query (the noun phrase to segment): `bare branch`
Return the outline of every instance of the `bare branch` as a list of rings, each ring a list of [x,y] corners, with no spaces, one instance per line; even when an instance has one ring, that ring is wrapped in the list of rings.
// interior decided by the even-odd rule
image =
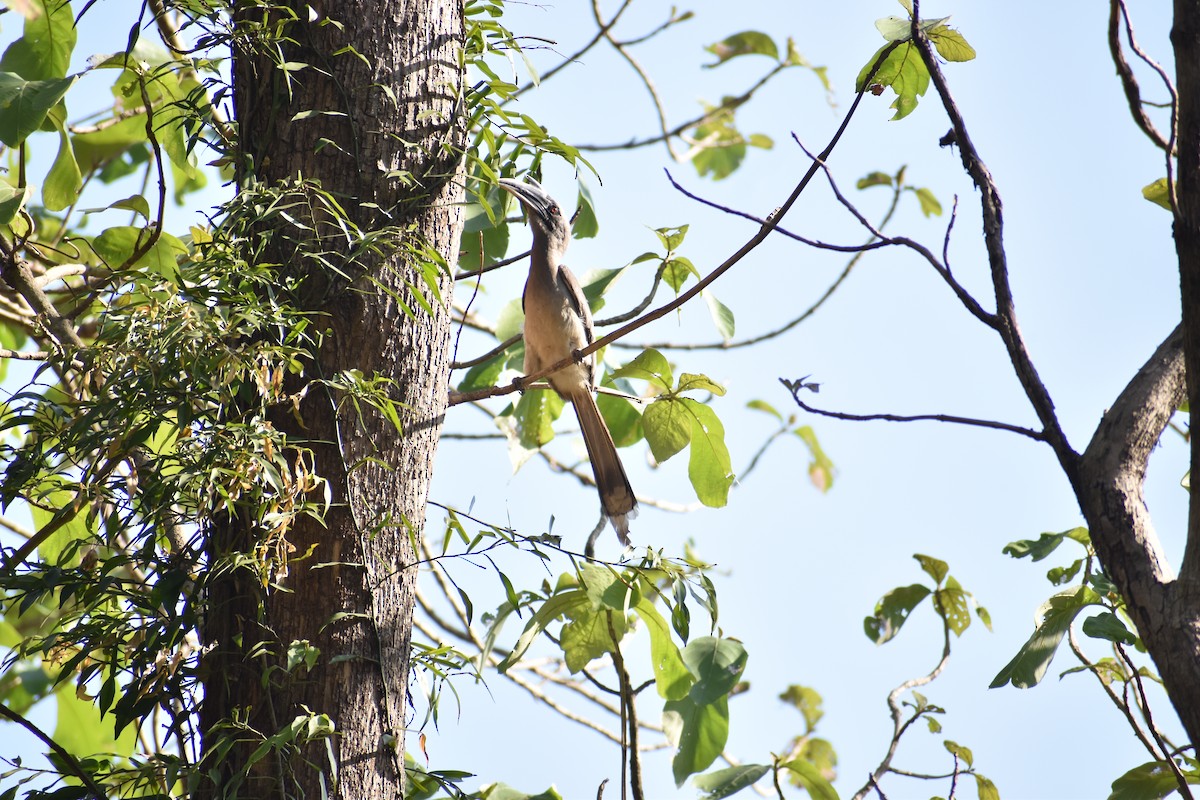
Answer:
[[[780,382],[789,390],[798,406],[809,413],[841,420],[856,421],[885,421],[898,422],[937,421],[1006,431],[1019,434],[1037,441],[1046,441],[1045,433],[1004,422],[942,414],[900,415],[881,413],[864,415],[818,409],[802,401],[798,393],[805,388],[801,381],[791,381],[780,377]]]
[[[1132,42],[1132,33],[1124,0],[1111,0],[1108,28],[1108,40],[1111,56],[1121,81],[1134,122],[1151,140],[1158,147],[1169,153],[1173,151],[1173,142],[1169,142],[1157,129],[1144,108],[1139,85],[1131,67],[1125,58],[1120,39],[1120,21],[1123,16]]]

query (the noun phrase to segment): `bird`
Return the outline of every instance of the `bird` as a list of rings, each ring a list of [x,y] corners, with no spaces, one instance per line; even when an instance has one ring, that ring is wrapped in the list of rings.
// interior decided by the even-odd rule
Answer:
[[[502,177],[499,186],[517,198],[526,211],[533,237],[528,276],[522,298],[525,352],[523,368],[525,375],[531,375],[568,358],[576,358],[575,362],[547,376],[549,385],[574,407],[591,464],[603,511],[624,546],[629,546],[629,519],[636,515],[637,501],[610,432],[600,413],[593,395],[596,383],[596,362],[594,353],[579,360],[576,354],[594,341],[594,327],[590,308],[579,281],[562,261],[569,241],[569,224],[560,205],[532,178],[524,182]]]

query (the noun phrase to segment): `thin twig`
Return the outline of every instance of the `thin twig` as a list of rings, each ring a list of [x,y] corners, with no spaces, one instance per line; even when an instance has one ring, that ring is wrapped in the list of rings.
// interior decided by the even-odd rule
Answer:
[[[25,717],[0,703],[0,716],[23,727],[52,749],[61,761],[66,770],[78,777],[94,796],[96,800],[103,800],[107,799],[107,794],[82,767],[78,759],[66,750],[47,734]]]

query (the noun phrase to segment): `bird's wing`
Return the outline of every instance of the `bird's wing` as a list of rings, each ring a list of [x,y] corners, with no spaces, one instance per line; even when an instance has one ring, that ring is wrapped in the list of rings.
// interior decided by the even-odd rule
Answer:
[[[594,342],[594,327],[589,305],[580,283],[574,274],[564,265],[560,265],[558,272],[559,283],[577,315],[581,318],[585,330],[586,340],[589,345]]]

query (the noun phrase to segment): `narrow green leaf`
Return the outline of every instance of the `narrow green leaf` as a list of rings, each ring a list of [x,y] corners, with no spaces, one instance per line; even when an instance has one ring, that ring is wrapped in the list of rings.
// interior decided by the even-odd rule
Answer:
[[[1145,199],[1160,206],[1166,210],[1171,211],[1172,207],[1170,199],[1169,184],[1166,178],[1160,178],[1155,181],[1142,188],[1142,194]]]
[[[934,215],[939,216],[942,214],[942,206],[932,191],[927,188],[915,188],[909,187],[916,195],[919,201],[921,212],[927,218]]]
[[[774,417],[782,423],[784,417],[771,405],[765,401],[758,399],[747,402],[747,408],[764,412]]]
[[[706,289],[701,293],[709,309],[710,315],[719,334],[727,344],[735,335],[735,323],[733,311],[719,301],[713,293]]]
[[[792,431],[804,442],[809,451],[811,458],[808,468],[808,473],[811,483],[822,492],[828,492],[833,486],[836,470],[832,461],[824,452],[816,436],[814,429],[810,426],[804,425],[796,428]]]
[[[696,787],[705,793],[702,800],[719,800],[732,795],[747,787],[751,786],[771,771],[770,765],[745,764],[723,769],[697,777],[692,781]]]
[[[659,696],[666,700],[680,700],[687,696],[694,679],[672,639],[669,626],[647,596],[642,599],[633,609],[644,622],[650,637],[650,654]]]
[[[547,599],[531,618],[509,655],[497,666],[498,671],[504,672],[520,660],[536,638],[540,635],[551,622],[567,613],[573,608],[582,604],[591,607],[584,589],[574,589],[554,595]]]
[[[1002,553],[1017,558],[1029,557],[1035,562],[1042,560],[1052,553],[1065,539],[1069,538],[1086,546],[1091,543],[1087,536],[1087,528],[1075,528],[1070,530],[1058,533],[1042,533],[1037,540],[1020,540],[1009,543],[1002,549]]]
[[[885,173],[879,171],[875,171],[858,180],[856,187],[861,190],[875,186],[886,186],[891,187],[893,184],[893,177]]]
[[[724,428],[717,415],[710,406],[702,404],[689,398],[684,398],[680,401],[691,415],[691,430],[689,464],[689,478],[700,502],[709,507],[722,507],[727,503],[728,493],[734,481],[731,459],[725,440]]]

